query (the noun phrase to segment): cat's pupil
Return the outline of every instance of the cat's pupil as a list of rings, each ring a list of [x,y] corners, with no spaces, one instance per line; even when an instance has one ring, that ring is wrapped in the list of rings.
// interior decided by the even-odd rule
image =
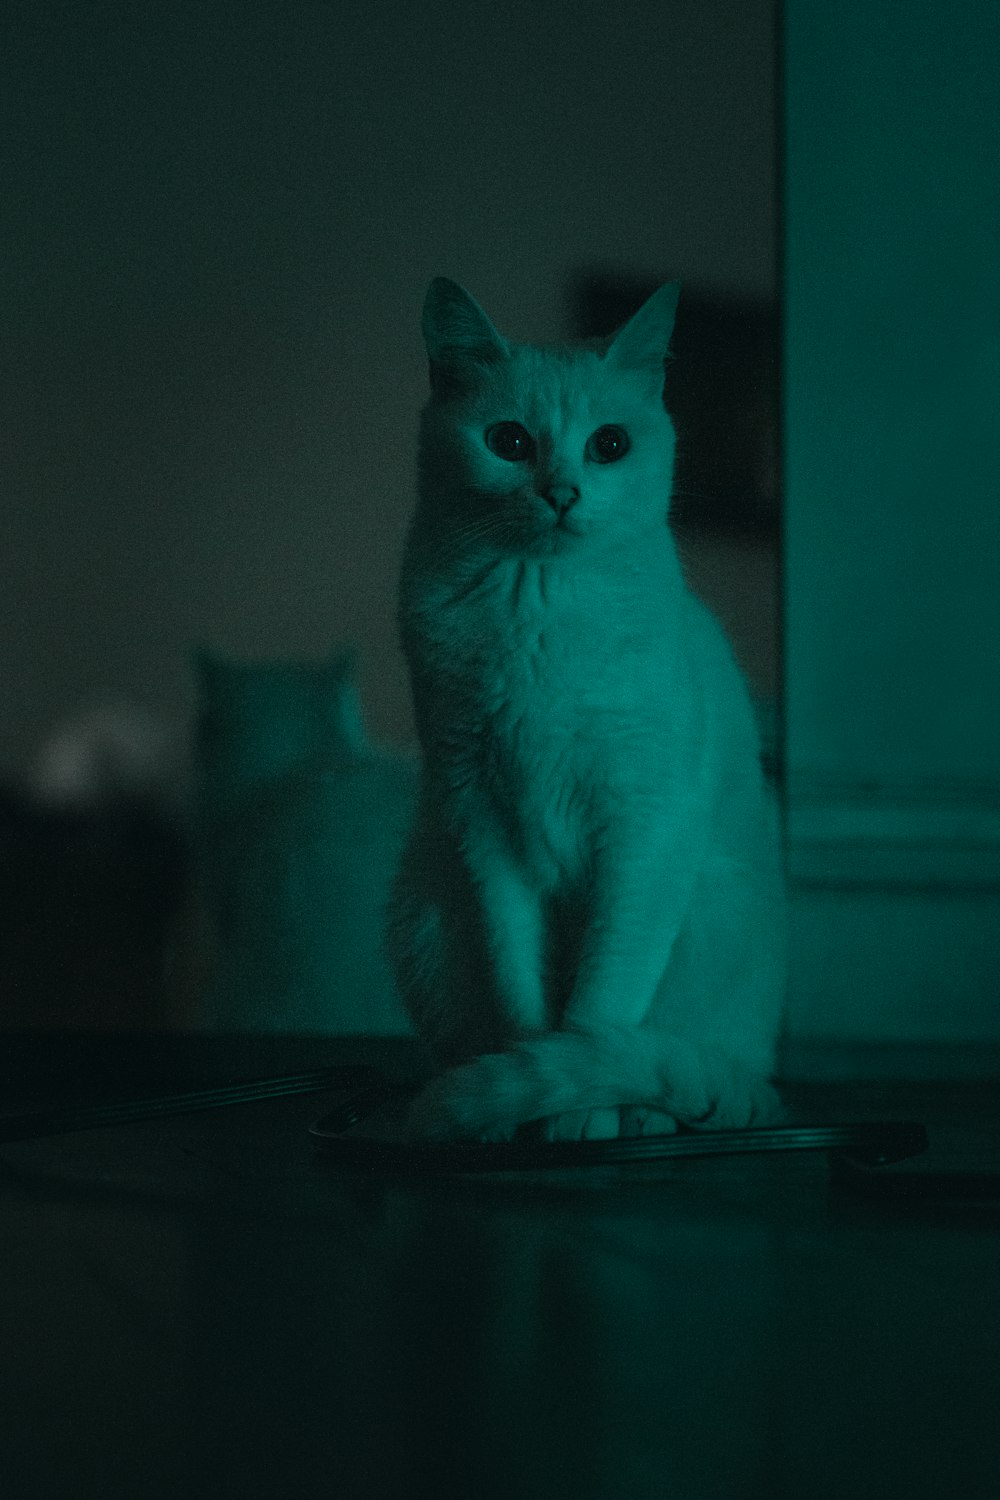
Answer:
[[[527,430],[519,423],[512,421],[505,421],[493,425],[486,432],[486,444],[495,455],[509,462],[518,462],[527,460],[533,452],[533,441]]]
[[[587,456],[598,463],[610,463],[622,458],[629,451],[630,443],[626,431],[620,426],[613,424],[607,424],[596,430],[588,440],[586,447]]]

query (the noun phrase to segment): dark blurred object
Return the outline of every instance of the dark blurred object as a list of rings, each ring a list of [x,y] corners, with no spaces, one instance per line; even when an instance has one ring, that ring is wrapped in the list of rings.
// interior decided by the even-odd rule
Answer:
[[[773,533],[777,529],[779,509],[777,447],[778,407],[778,316],[774,304],[731,298],[685,284],[681,291],[663,395],[678,433],[673,512],[676,521]],[[581,339],[607,336],[621,326],[668,276],[648,280],[617,269],[583,269],[569,286],[570,334]]]
[[[7,1027],[135,1028],[163,1023],[167,945],[187,885],[187,850],[184,835],[157,805],[138,798],[78,807],[48,805],[13,787],[0,788],[0,1024]]]

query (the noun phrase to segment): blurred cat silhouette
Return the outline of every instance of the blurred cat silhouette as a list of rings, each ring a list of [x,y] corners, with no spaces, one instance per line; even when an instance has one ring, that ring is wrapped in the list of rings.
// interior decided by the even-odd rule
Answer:
[[[503,1139],[525,1125],[547,1138],[566,1139],[752,1125],[773,1117],[777,1101],[770,1084],[785,987],[784,900],[776,811],[761,771],[757,733],[748,693],[721,627],[684,584],[668,522],[676,434],[661,395],[679,287],[663,286],[612,339],[575,347],[539,347],[508,342],[464,289],[442,277],[431,283],[422,317],[432,385],[420,428],[418,500],[403,556],[398,615],[423,757],[418,812],[394,886],[387,941],[401,998],[441,1069],[415,1101],[409,1127],[419,1137]]]
[[[409,760],[369,741],[363,722],[353,650],[344,648],[316,661],[240,661],[203,649],[196,654],[200,702],[197,749],[197,845],[211,979],[204,991],[203,1020],[214,1029],[266,1031],[404,1033],[408,1030],[379,939],[392,876],[413,812],[415,769]]]

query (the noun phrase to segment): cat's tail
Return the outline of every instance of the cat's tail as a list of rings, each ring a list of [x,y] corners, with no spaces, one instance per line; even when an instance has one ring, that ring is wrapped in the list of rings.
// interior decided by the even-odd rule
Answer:
[[[576,1111],[629,1106],[648,1107],[671,1116],[680,1124],[703,1129],[740,1129],[773,1121],[781,1111],[778,1097],[765,1076],[718,1048],[640,1027],[631,1029],[575,1029],[548,1033],[517,1043],[504,1052],[487,1054],[439,1074],[415,1099],[409,1117],[410,1134],[425,1140],[506,1138],[522,1123]]]

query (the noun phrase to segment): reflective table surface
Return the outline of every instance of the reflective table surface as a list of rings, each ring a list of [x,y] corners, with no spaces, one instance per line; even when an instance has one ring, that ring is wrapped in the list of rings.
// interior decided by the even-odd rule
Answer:
[[[1000,1213],[996,1201],[856,1192],[833,1181],[825,1152],[685,1159],[633,1167],[491,1177],[394,1176],[341,1168],[318,1155],[307,1129],[331,1102],[316,1093],[0,1146],[0,1490],[5,1500],[114,1497],[555,1497],[596,1500],[890,1497],[1000,1497]],[[165,1092],[348,1062],[372,1062],[396,1077],[417,1065],[406,1040],[17,1035],[0,1039],[1,1112]],[[788,1085],[792,1118],[803,1122],[923,1119],[936,1149],[1000,1149],[1000,1086],[985,1075],[947,1084],[880,1079]]]

